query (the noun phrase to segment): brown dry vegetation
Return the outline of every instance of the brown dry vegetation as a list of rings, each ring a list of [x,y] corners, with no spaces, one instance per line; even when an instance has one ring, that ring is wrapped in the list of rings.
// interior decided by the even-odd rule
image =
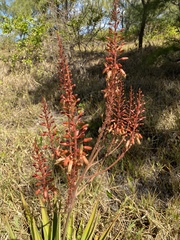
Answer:
[[[143,140],[141,145],[133,147],[123,160],[107,174],[94,182],[78,202],[77,210],[82,212],[79,218],[86,219],[89,213],[85,206],[91,203],[97,195],[101,195],[101,210],[103,219],[99,227],[99,232],[113,217],[115,212],[119,211],[119,219],[112,233],[122,229],[119,239],[137,239],[178,240],[180,236],[180,130],[180,62],[175,61],[180,54],[180,50],[171,46],[165,47],[149,46],[141,51],[128,49],[125,55],[130,59],[123,65],[127,75],[125,82],[128,91],[130,84],[136,90],[140,87],[145,95],[146,107],[146,118],[144,126],[142,126]],[[31,203],[35,201],[33,195],[33,181],[31,177],[33,171],[32,164],[32,145],[35,137],[40,129],[38,118],[41,111],[41,100],[42,96],[46,97],[57,122],[59,131],[64,130],[61,125],[62,117],[58,116],[59,102],[58,78],[56,72],[56,57],[34,67],[29,72],[20,70],[13,71],[4,63],[0,61],[0,240],[8,239],[6,219],[9,220],[19,240],[30,239],[24,217],[20,197],[21,190]],[[101,91],[105,82],[102,73],[104,57],[104,53],[98,50],[81,53],[76,52],[72,58],[72,70],[76,84],[76,91],[82,100],[80,104],[85,111],[85,120],[90,121],[90,127],[89,134],[95,138],[101,123],[101,117],[103,106],[103,99]],[[64,185],[62,176],[61,184]]]

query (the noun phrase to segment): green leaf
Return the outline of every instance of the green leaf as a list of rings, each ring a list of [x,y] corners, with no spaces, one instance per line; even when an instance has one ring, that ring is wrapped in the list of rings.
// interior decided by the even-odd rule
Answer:
[[[42,238],[38,230],[35,220],[32,215],[29,207],[26,201],[25,200],[24,196],[21,193],[21,198],[23,206],[25,211],[25,215],[29,226],[32,239],[33,240],[42,240]]]
[[[61,238],[61,214],[59,213],[59,209],[57,207],[57,203],[55,200],[54,208],[53,219],[51,229],[51,240],[60,240]]]
[[[53,227],[53,231],[54,237],[52,240],[60,240],[61,238],[61,214],[58,214],[57,217],[57,222],[55,230]]]
[[[76,234],[77,240],[81,240],[81,236],[83,232],[83,227],[82,222],[84,221],[81,220],[77,229],[77,233]]]
[[[86,226],[82,235],[81,240],[91,240],[93,236],[96,226],[98,221],[97,222],[98,215],[97,211],[98,205],[98,201],[94,206],[94,207],[91,214],[90,218]]]
[[[68,223],[67,230],[67,240],[72,240],[73,238],[74,223],[74,220],[73,215],[71,215]]]
[[[108,198],[112,199],[112,193],[108,191],[106,191],[106,194]]]
[[[17,239],[15,236],[13,231],[9,223],[8,219],[5,219],[6,226],[9,237],[9,239]]]
[[[120,215],[121,211],[121,208],[120,208],[112,223],[107,227],[98,240],[105,240],[111,231]],[[114,236],[113,240],[117,240],[119,235],[120,235],[121,231],[119,231],[115,237]],[[129,199],[129,197],[126,197],[124,202],[123,202],[126,206],[126,204]]]
[[[116,222],[119,217],[119,214],[117,214],[115,218],[112,222],[103,233],[99,239],[100,240],[105,240],[107,236],[108,236]],[[118,235],[119,237],[120,232],[118,232],[117,236],[114,238],[112,239],[116,240],[117,238]]]
[[[44,203],[40,197],[41,212],[42,216],[42,223],[43,227],[42,225],[43,228],[44,240],[48,240],[50,237],[50,221],[48,216],[47,209],[44,204]]]

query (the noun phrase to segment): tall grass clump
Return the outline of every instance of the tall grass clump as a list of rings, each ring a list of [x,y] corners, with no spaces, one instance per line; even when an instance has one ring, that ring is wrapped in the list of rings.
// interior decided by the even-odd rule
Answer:
[[[96,177],[106,172],[119,162],[135,143],[140,144],[142,136],[138,129],[144,118],[144,106],[143,95],[140,89],[135,95],[131,87],[127,98],[124,91],[124,80],[126,75],[122,67],[121,61],[126,60],[126,57],[120,57],[124,43],[119,28],[119,13],[117,1],[115,0],[113,4],[112,16],[107,41],[107,55],[105,59],[105,67],[103,73],[106,74],[106,86],[103,91],[105,104],[105,109],[102,122],[97,139],[93,139],[87,135],[88,124],[83,121],[83,111],[79,106],[80,100],[74,92],[74,85],[72,79],[72,75],[64,52],[61,38],[59,36],[59,58],[58,63],[59,85],[61,93],[60,101],[61,109],[60,114],[64,116],[64,133],[60,135],[52,115],[44,98],[42,102],[42,112],[40,116],[42,129],[39,137],[35,140],[33,154],[35,173],[32,175],[35,180],[35,192],[39,197],[41,213],[41,225],[37,224],[33,214],[23,195],[21,196],[32,239],[105,239],[111,230],[117,217],[112,222],[107,228],[102,230],[101,234],[97,233],[96,227],[99,219],[98,202],[95,204],[86,227],[82,221],[77,222],[72,211],[75,209],[77,199]],[[58,174],[63,171],[67,182],[65,193],[57,182]],[[9,228],[9,232],[13,238],[13,233]],[[119,233],[114,236],[116,240]],[[64,196],[60,195],[63,191]]]

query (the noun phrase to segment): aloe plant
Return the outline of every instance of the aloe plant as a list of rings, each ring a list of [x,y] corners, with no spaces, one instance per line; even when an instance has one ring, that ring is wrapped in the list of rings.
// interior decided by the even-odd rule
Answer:
[[[104,93],[105,105],[104,119],[94,146],[89,144],[93,138],[87,137],[88,124],[84,123],[82,118],[83,112],[79,108],[79,102],[80,100],[74,92],[74,85],[72,79],[72,75],[64,53],[62,41],[59,36],[59,54],[58,69],[61,92],[60,102],[62,107],[62,113],[65,117],[64,128],[64,134],[60,138],[52,115],[48,109],[45,99],[43,99],[43,106],[40,125],[44,128],[40,134],[41,144],[35,141],[33,155],[35,172],[33,176],[36,181],[36,195],[39,195],[40,200],[42,223],[41,232],[38,227],[27,203],[22,195],[22,201],[30,231],[32,240],[89,240],[93,239],[102,240],[106,239],[113,227],[117,219],[117,216],[99,237],[95,233],[100,216],[98,212],[98,203],[95,204],[88,222],[84,229],[81,220],[78,227],[74,225],[74,218],[73,211],[77,197],[93,180],[97,176],[110,169],[123,158],[127,151],[136,143],[140,144],[141,135],[138,128],[142,124],[144,108],[143,94],[140,90],[135,97],[131,87],[128,100],[124,93],[124,85],[123,81],[126,75],[120,62],[128,58],[119,56],[122,52],[123,38],[119,29],[119,18],[118,1],[114,0],[113,5],[112,17],[109,30],[109,36],[107,39],[107,55],[105,59],[105,70],[102,72],[106,74],[106,86],[102,93]],[[57,191],[53,175],[53,166],[55,164],[64,170],[67,182],[67,197],[63,215],[58,209],[56,203],[54,209],[51,213],[52,218],[49,217],[45,202],[48,203],[56,196]],[[105,161],[117,151],[116,157],[113,162],[109,163]],[[96,170],[91,174],[90,169],[96,165]]]
[[[64,216],[59,210],[56,204],[53,213],[52,220],[48,215],[47,208],[41,198],[39,200],[41,211],[41,227],[39,227],[33,215],[30,210],[30,208],[23,195],[21,193],[21,197],[25,215],[30,231],[30,236],[32,240],[64,240],[62,239],[69,240],[106,240],[113,227],[119,217],[118,213],[109,226],[107,226],[101,234],[97,234],[98,229],[97,227],[100,219],[100,215],[98,209],[98,201],[94,206],[88,221],[85,227],[83,227],[83,221],[81,220],[78,226],[74,226],[74,217],[72,212],[70,219],[69,220],[65,238],[63,232],[64,229],[62,220]],[[8,221],[7,222],[7,231],[8,229],[10,239],[19,239],[16,238]],[[120,232],[112,239],[113,240],[117,239]]]

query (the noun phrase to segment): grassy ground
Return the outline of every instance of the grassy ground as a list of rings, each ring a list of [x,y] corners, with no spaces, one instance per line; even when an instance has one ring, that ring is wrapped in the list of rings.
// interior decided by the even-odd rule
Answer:
[[[136,90],[140,87],[145,95],[146,107],[146,118],[145,123],[141,130],[144,138],[141,146],[135,146],[117,166],[108,173],[105,180],[100,184],[95,182],[87,194],[91,197],[98,188],[102,196],[101,204],[102,220],[99,226],[99,232],[112,218],[119,209],[119,218],[112,234],[121,229],[120,239],[136,239],[179,240],[180,234],[180,136],[180,63],[175,61],[180,51],[172,46],[164,47],[149,46],[141,51],[129,50],[124,54],[130,58],[124,65],[127,76],[125,81],[127,93],[130,85]],[[4,63],[0,62],[0,240],[9,239],[6,230],[6,220],[7,218],[18,236],[18,240],[29,239],[21,204],[20,191],[27,197],[29,202],[33,202],[32,159],[31,155],[34,138],[39,130],[38,117],[41,111],[40,101],[43,94],[46,97],[61,130],[61,116],[58,117],[58,103],[59,99],[58,82],[56,71],[56,66],[47,63],[42,66],[34,66],[29,73],[17,71],[13,72]],[[77,84],[76,91],[82,99],[81,106],[85,109],[86,118],[90,119],[91,135],[96,136],[101,120],[101,115],[103,106],[101,90],[105,83],[102,75],[103,63],[103,54],[99,52],[91,52],[83,54],[76,53],[76,60],[72,65],[75,76],[74,80]],[[84,210],[88,200],[82,198],[77,208],[85,218],[88,213]],[[86,59],[82,66],[78,65],[82,60]]]

